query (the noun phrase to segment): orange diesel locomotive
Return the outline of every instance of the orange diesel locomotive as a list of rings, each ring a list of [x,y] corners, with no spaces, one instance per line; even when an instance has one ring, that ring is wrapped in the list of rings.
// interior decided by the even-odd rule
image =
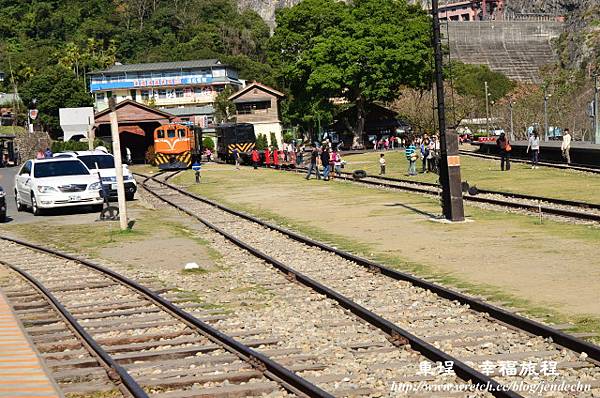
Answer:
[[[158,127],[154,132],[154,141],[155,163],[161,170],[176,169],[184,169],[190,167],[194,159],[200,155],[201,151],[201,146],[202,130],[198,127],[190,125],[180,124],[169,124]]]

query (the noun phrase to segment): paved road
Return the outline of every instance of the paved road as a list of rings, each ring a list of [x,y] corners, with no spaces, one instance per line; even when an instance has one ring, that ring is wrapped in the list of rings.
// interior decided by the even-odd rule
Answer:
[[[7,168],[0,168],[0,184],[7,194],[6,198],[7,204],[7,223],[22,222],[31,222],[34,220],[34,216],[28,212],[17,212],[16,209],[14,194],[14,177],[20,168],[21,167],[11,167]]]
[[[93,222],[97,217],[97,213],[93,212],[91,208],[85,206],[59,209],[55,209],[48,211],[41,217],[34,217],[30,211],[17,212],[15,203],[14,192],[14,177],[21,167],[12,167],[10,168],[0,168],[0,184],[7,193],[6,199],[7,203],[7,223],[12,224],[31,223],[43,220],[50,220],[55,223],[59,223],[65,220],[81,220],[81,222]]]

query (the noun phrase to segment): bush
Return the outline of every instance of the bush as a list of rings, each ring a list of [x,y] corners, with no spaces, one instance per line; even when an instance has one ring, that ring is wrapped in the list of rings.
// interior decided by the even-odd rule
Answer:
[[[202,145],[203,149],[207,149],[207,148],[212,151],[214,150],[214,140],[209,137],[205,137],[202,141]]]
[[[267,138],[265,134],[258,134],[255,144],[257,150],[263,150],[267,148],[268,144],[268,142]]]
[[[89,149],[88,142],[74,141],[53,141],[51,147],[52,152],[56,153],[60,152],[75,151],[86,151]],[[93,147],[103,146],[110,150],[112,149],[110,145],[99,139],[95,139]]]
[[[270,140],[271,144],[274,148],[278,148],[278,144],[276,136],[277,135],[273,132],[271,132],[270,135]]]

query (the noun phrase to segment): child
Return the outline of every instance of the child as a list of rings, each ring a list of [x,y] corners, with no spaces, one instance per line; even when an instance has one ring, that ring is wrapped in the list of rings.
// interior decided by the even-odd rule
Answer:
[[[380,153],[380,160],[379,158],[380,167],[380,171],[379,175],[385,175],[385,171],[386,163],[384,156],[386,156],[382,153],[381,155]]]

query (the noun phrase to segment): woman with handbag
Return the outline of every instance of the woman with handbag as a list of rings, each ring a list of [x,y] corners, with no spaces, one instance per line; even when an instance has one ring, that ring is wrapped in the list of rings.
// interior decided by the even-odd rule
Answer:
[[[510,169],[510,153],[512,148],[508,139],[505,134],[506,133],[501,133],[499,137],[496,142],[498,147],[501,158],[501,170],[504,171],[504,170],[509,171]],[[505,167],[506,164],[506,169]]]

